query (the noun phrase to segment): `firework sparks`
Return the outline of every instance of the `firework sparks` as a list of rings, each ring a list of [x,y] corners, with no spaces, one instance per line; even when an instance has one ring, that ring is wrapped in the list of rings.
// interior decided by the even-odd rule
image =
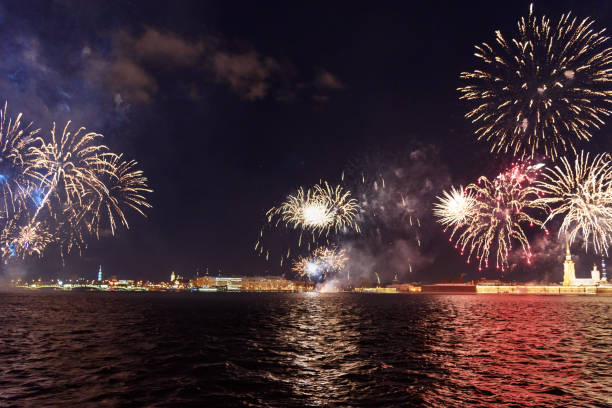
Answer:
[[[118,222],[126,228],[130,228],[123,209],[130,208],[144,216],[143,208],[151,208],[144,195],[153,191],[147,187],[147,178],[143,176],[143,171],[135,169],[136,161],[122,161],[122,156],[111,153],[101,154],[101,159],[94,167],[94,173],[99,182],[105,187],[97,191],[93,189],[83,194],[81,207],[89,231],[94,233],[98,237],[102,226],[106,223],[110,229],[113,236]]]
[[[330,244],[334,234],[343,233],[351,231],[360,232],[360,228],[356,217],[359,211],[359,206],[357,200],[353,198],[351,192],[338,185],[334,187],[324,180],[318,184],[306,189],[300,186],[295,194],[288,195],[283,203],[266,211],[267,226],[276,231],[282,226],[292,235],[291,242],[296,242],[298,247],[309,250],[317,244]],[[265,254],[267,260],[270,255],[270,251],[264,249],[264,236],[262,227],[254,249],[261,256]],[[285,260],[289,259],[291,252],[291,245],[282,250],[280,261],[281,268]]]
[[[537,193],[532,184],[539,173],[542,166],[519,163],[491,180],[483,176],[478,179],[478,183],[469,184],[465,190],[455,189],[441,198],[435,208],[440,223],[446,227],[453,226],[450,241],[457,234],[455,245],[462,253],[468,251],[467,263],[473,255],[479,260],[479,268],[488,267],[490,255],[494,254],[497,268],[504,270],[508,265],[507,259],[514,240],[518,241],[529,264],[531,253],[529,243],[523,228],[523,224],[542,225],[540,221],[528,214],[526,210],[544,208],[544,204],[536,201]],[[465,212],[456,212],[455,208],[469,209]]]
[[[439,220],[438,222],[445,227],[445,229],[452,226],[454,230],[467,223],[475,214],[476,207],[477,203],[474,194],[470,191],[464,190],[461,186],[458,188],[452,187],[449,192],[443,190],[443,197],[437,197],[438,202],[434,204],[434,214]]]
[[[17,213],[23,210],[27,205],[28,192],[32,191],[32,184],[30,179],[24,175],[24,171],[28,164],[27,155],[35,136],[40,130],[29,130],[32,124],[27,125],[24,129],[21,125],[21,115],[20,113],[14,121],[7,117],[7,103],[0,112],[0,215],[6,219],[10,219]]]
[[[494,46],[484,43],[476,46],[475,56],[483,61],[483,67],[472,72],[463,72],[460,77],[470,84],[460,88],[461,98],[474,103],[475,107],[465,115],[478,126],[475,132],[479,140],[483,139],[492,143],[491,151],[509,153],[524,158],[534,158],[538,152],[554,158],[560,153],[569,149],[575,152],[574,143],[579,140],[590,140],[592,132],[604,124],[603,118],[609,115],[612,102],[612,49],[604,46],[608,39],[603,30],[596,30],[592,19],[578,20],[569,13],[562,16],[557,24],[552,24],[547,17],[538,18],[534,15],[532,5],[527,19],[523,18],[518,22],[519,38],[508,40],[497,30]]]
[[[307,202],[300,208],[296,218],[302,225],[306,229],[324,229],[333,223],[334,217],[333,212],[322,202],[312,201],[314,202]]]
[[[311,280],[316,281],[324,281],[330,274],[342,271],[348,259],[344,250],[331,245],[331,247],[320,247],[314,250],[312,254],[308,257],[299,257],[294,261],[292,270],[298,275],[306,277]]]
[[[332,187],[326,182],[314,186],[314,188],[318,197],[322,198],[326,205],[331,211],[333,218],[330,223],[330,230],[337,232],[342,229],[351,229],[357,232],[360,231],[359,225],[356,221],[356,216],[359,210],[359,206],[357,200],[351,196],[351,191],[346,191],[339,185]]]
[[[3,258],[18,257],[23,259],[26,256],[36,255],[41,256],[46,247],[54,241],[54,237],[49,231],[48,226],[44,225],[39,222],[29,223],[20,227],[17,217],[9,220],[2,232],[2,254]]]
[[[128,223],[122,208],[129,207],[144,215],[143,209],[151,207],[144,194],[151,192],[141,171],[135,169],[136,161],[122,161],[122,156],[109,152],[107,147],[96,142],[102,136],[79,127],[75,133],[69,130],[70,121],[59,134],[54,124],[49,137],[36,136],[39,130],[29,131],[29,126],[21,127],[21,114],[13,122],[6,116],[6,104],[0,112],[0,246],[3,260],[13,257],[23,257],[36,254],[40,256],[49,244],[58,244],[62,256],[73,248],[83,249],[88,234],[98,235],[103,218],[113,234],[118,223],[128,228]]]
[[[298,230],[309,231],[316,235],[327,234],[338,231],[344,228],[351,228],[358,231],[359,227],[355,220],[359,207],[356,199],[352,198],[350,191],[344,191],[341,186],[332,187],[325,182],[306,190],[300,187],[295,195],[289,195],[279,207],[273,207],[266,213],[270,224],[276,218],[275,224],[282,222],[288,227]]]
[[[612,157],[608,154],[597,155],[590,161],[589,154],[581,152],[572,164],[565,156],[561,158],[561,167],[557,166],[548,169],[544,174],[542,179],[536,183],[538,192],[544,196],[536,200],[548,207],[550,212],[544,223],[547,223],[557,216],[564,217],[559,230],[559,236],[563,235],[572,243],[581,232],[586,250],[590,242],[597,253],[606,253],[611,242],[612,230]]]
[[[91,132],[83,133],[85,128],[81,127],[75,132],[69,132],[70,121],[64,128],[62,133],[59,137],[54,123],[50,133],[52,139],[47,142],[40,136],[36,140],[40,145],[30,148],[31,165],[24,171],[35,179],[39,181],[41,185],[46,187],[47,192],[34,216],[35,221],[40,210],[50,199],[55,198],[61,203],[70,205],[74,202],[82,202],[82,192],[93,191],[99,194],[105,187],[95,175],[95,168],[104,165],[102,157],[98,154],[109,149],[105,146],[94,143],[96,139],[103,137],[99,134]]]

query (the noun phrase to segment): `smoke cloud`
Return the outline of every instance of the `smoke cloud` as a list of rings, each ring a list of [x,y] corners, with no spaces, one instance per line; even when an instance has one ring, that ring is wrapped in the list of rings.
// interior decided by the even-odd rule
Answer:
[[[350,284],[356,286],[378,284],[378,276],[382,285],[390,283],[396,279],[402,282],[416,281],[424,278],[436,255],[432,242],[440,233],[432,217],[432,204],[436,195],[450,184],[450,176],[448,170],[441,161],[436,146],[418,144],[412,148],[400,153],[391,153],[379,152],[351,161],[346,178],[361,206],[361,211],[358,217],[362,232],[345,238],[341,245],[347,252],[349,260],[346,269],[350,274]]]

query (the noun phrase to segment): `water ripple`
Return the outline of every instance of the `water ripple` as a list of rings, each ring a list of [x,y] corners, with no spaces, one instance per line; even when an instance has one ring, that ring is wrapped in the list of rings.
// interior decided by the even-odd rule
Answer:
[[[174,294],[54,293],[0,293],[0,406],[242,406],[265,407],[370,406],[493,407],[612,406],[612,297],[575,297],[454,295],[260,294]]]

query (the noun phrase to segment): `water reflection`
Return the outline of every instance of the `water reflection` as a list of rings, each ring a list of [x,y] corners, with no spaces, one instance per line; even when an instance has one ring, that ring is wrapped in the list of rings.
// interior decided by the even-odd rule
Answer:
[[[290,309],[285,321],[277,327],[277,335],[278,347],[283,350],[288,350],[288,356],[292,368],[286,371],[283,379],[291,384],[294,398],[303,402],[307,405],[320,406],[335,401],[345,401],[352,395],[350,373],[368,371],[370,363],[359,356],[359,346],[360,334],[356,329],[358,325],[358,317],[354,312],[338,295],[317,294],[316,296],[304,295],[300,302],[296,302]]]
[[[435,407],[502,406],[610,406],[612,392],[612,297],[474,296],[319,294],[222,294],[204,295],[144,294],[140,295],[104,294],[0,294],[0,406],[263,406],[267,407],[340,406],[431,406]]]
[[[610,370],[610,363],[605,361],[612,349],[612,325],[610,319],[610,303],[595,299],[591,302],[578,298],[564,298],[508,296],[447,296],[438,298],[440,315],[448,317],[438,326],[430,339],[427,357],[447,371],[444,381],[425,391],[424,400],[432,406],[446,406],[453,400],[460,404],[491,406],[499,404],[522,406],[565,406],[574,401],[596,405],[611,402],[612,384],[601,372],[602,364]]]

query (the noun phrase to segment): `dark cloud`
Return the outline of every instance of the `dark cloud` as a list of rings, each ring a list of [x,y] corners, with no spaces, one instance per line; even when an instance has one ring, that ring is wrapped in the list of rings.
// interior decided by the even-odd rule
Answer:
[[[124,53],[128,52],[133,55],[141,61],[164,65],[171,67],[194,67],[199,64],[204,53],[205,48],[203,41],[190,41],[170,31],[162,31],[148,26],[140,37],[134,37],[124,34],[121,38]]]
[[[212,54],[211,66],[217,81],[223,83],[227,83],[233,91],[246,100],[256,100],[265,98],[269,91],[271,78],[277,74],[280,70],[280,66],[273,58],[267,57],[263,57],[254,51],[242,53],[232,53],[224,51],[217,51]]]
[[[150,102],[158,88],[157,82],[152,75],[148,73],[140,66],[133,61],[126,58],[119,58],[111,64],[107,73],[107,82],[110,87],[121,99],[115,101],[128,100],[134,102]]]
[[[316,75],[314,81],[314,85],[319,88],[325,89],[336,90],[341,90],[345,88],[345,85],[333,74],[326,70],[322,69]]]
[[[36,24],[24,24],[20,17],[12,16],[6,20],[11,23],[4,27],[5,39],[0,45],[0,89],[3,99],[9,100],[9,109],[23,111],[26,120],[32,120],[44,128],[54,121],[62,122],[69,119],[95,129],[105,129],[110,120],[117,122],[117,113],[124,114],[133,106],[150,103],[160,96],[166,97],[170,94],[192,101],[200,100],[212,84],[220,84],[245,101],[255,101],[269,98],[281,102],[289,102],[306,93],[315,94],[318,101],[328,100],[328,96],[325,91],[341,89],[342,83],[326,70],[319,70],[313,81],[304,81],[291,63],[257,51],[251,44],[236,46],[221,35],[200,34],[189,37],[172,30],[135,22],[133,26],[122,26],[118,31],[110,27],[81,27],[79,35],[68,42],[64,37],[51,41],[45,33],[49,30]],[[304,83],[315,84],[305,88],[299,86]],[[61,14],[62,7],[52,9]],[[4,14],[12,14],[5,10],[0,10]]]
[[[126,104],[150,103],[160,91],[159,78],[163,71],[181,68],[193,69],[198,67],[203,55],[204,47],[201,42],[190,42],[169,31],[161,31],[148,26],[140,35],[132,35],[122,31],[111,39],[111,52],[106,54],[89,46],[85,46],[80,54],[85,61],[85,68],[84,75],[90,86],[96,87],[100,91],[110,92],[116,107],[125,108]]]
[[[327,101],[329,97],[324,93],[330,90],[339,90],[345,88],[339,79],[326,70],[320,70],[309,87],[299,86],[298,75],[292,64],[287,62],[280,63],[276,58],[263,55],[254,49],[234,50],[222,37],[204,36],[196,40],[186,39],[171,31],[162,31],[148,26],[142,33],[131,35],[123,32],[114,39],[111,58],[92,57],[92,50],[88,46],[81,54],[90,61],[88,67],[92,72],[85,76],[91,79],[105,78],[104,84],[116,94],[120,95],[122,101],[130,103],[145,103],[150,101],[158,90],[157,77],[161,71],[180,69],[191,71],[190,78],[197,77],[204,79],[204,83],[211,82],[227,85],[231,91],[246,101],[262,100],[272,95],[278,101],[287,102],[295,99],[299,90],[312,89],[315,93],[314,98],[318,101]],[[193,81],[184,89],[188,89],[188,97],[193,98],[201,93]]]

